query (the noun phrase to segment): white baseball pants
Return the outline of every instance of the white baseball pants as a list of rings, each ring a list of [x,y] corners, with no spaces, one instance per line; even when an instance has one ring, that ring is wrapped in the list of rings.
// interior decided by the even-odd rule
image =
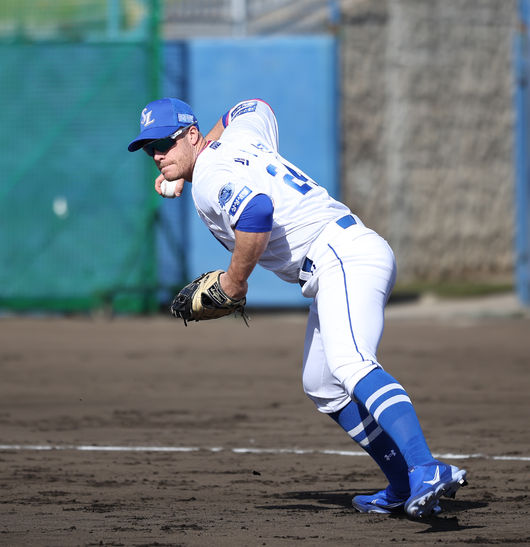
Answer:
[[[312,244],[308,257],[312,262],[312,275],[302,288],[303,295],[315,298],[310,307],[305,340],[303,370],[303,385],[305,393],[313,400],[320,412],[327,413],[338,411],[352,400],[355,385],[372,370],[381,366],[377,360],[376,353],[384,329],[384,309],[395,282],[396,266],[394,255],[388,243],[375,232],[367,228],[354,216],[356,224],[344,228],[332,222]]]

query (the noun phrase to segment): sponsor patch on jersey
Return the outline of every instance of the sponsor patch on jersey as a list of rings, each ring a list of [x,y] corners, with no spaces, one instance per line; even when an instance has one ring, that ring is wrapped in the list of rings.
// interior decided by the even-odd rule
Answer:
[[[243,201],[247,198],[250,193],[251,195],[251,189],[246,186],[237,194],[237,195],[231,205],[229,210],[229,214],[232,216],[235,215]]]
[[[238,116],[249,112],[253,112],[256,110],[257,106],[257,101],[253,101],[249,102],[244,102],[239,105],[232,111],[230,119],[233,120]]]
[[[219,148],[221,145],[222,144],[218,141],[212,141],[209,146],[210,148],[215,149]]]
[[[232,196],[234,191],[234,187],[233,183],[229,182],[222,187],[219,192],[218,197],[219,204],[223,207],[225,206]]]

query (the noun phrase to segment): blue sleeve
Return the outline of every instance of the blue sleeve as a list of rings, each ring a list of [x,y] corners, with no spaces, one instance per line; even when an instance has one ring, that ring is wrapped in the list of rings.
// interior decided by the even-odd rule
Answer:
[[[236,224],[235,229],[245,232],[251,232],[258,233],[271,231],[273,222],[273,212],[274,208],[270,197],[264,194],[259,194],[253,197],[242,212]]]

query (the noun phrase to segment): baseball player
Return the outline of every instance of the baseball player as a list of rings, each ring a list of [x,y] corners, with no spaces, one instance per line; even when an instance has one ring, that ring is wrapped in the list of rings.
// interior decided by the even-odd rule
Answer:
[[[403,510],[412,518],[440,513],[439,499],[442,495],[453,497],[458,488],[466,484],[466,471],[434,459],[427,444],[411,401],[404,387],[380,366],[376,354],[384,323],[384,309],[395,281],[396,267],[393,252],[386,241],[362,222],[346,205],[334,199],[307,174],[279,154],[277,121],[270,105],[259,99],[241,101],[226,112],[204,138],[191,107],[177,98],[164,98],[148,104],[141,113],[140,133],[128,146],[129,151],[143,149],[154,161],[160,172],[155,182],[156,192],[167,197],[179,196],[185,180],[192,182],[192,195],[197,212],[210,231],[232,254],[227,270],[204,274],[179,294],[173,304],[173,314],[186,319],[205,319],[244,309],[247,280],[257,263],[287,282],[300,285],[302,294],[312,300],[308,317],[303,360],[303,388],[320,412],[328,414],[374,459],[388,479],[390,485],[373,495],[356,495],[351,502],[359,512],[390,513]]]

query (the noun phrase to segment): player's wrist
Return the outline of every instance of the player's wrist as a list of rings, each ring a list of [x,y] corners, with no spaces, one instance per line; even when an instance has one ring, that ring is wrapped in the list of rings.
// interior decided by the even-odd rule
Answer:
[[[234,300],[238,300],[244,297],[248,290],[248,284],[246,280],[238,280],[231,276],[229,272],[226,272],[220,275],[219,281],[222,289],[225,293],[229,297]]]

